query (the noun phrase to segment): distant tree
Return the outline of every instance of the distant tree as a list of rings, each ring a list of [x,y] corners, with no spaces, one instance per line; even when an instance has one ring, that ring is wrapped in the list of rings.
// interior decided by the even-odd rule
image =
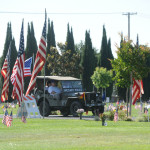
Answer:
[[[115,75],[114,79],[115,79],[117,85],[123,87],[130,87],[131,83],[132,85],[131,78],[131,77],[135,79],[136,80],[140,80],[147,75],[150,70],[150,69],[147,65],[147,57],[149,57],[150,55],[149,50],[146,46],[142,46],[136,47],[138,46],[133,45],[132,41],[124,41],[121,46],[121,48],[118,48],[117,55],[119,57],[111,61],[112,62],[113,70],[115,71]],[[131,114],[131,105],[130,107],[130,116]],[[130,102],[131,104],[131,100],[130,98]],[[131,96],[131,93],[130,94]]]
[[[107,38],[105,26],[103,26],[103,33],[101,45],[100,55],[98,61],[98,66],[102,67],[107,68],[107,70],[113,69],[112,68],[110,60],[113,59],[114,59],[111,48],[111,41],[110,37],[107,43]],[[107,93],[106,91],[107,95],[105,96],[111,97],[113,90],[113,83],[109,86],[110,87],[106,89]]]
[[[50,47],[53,46],[51,47],[56,47],[56,43],[55,38],[54,28],[53,21],[51,22],[50,33]]]
[[[66,44],[66,50],[71,50],[71,54],[70,57],[75,53],[74,40],[72,27],[71,26],[71,30],[70,32],[69,22],[67,26],[67,31]]]
[[[99,92],[100,88],[105,88],[109,87],[111,82],[112,82],[113,73],[112,70],[107,70],[106,68],[100,67],[102,68],[97,67],[95,71],[94,72],[94,73],[91,77],[92,81],[94,85],[97,89]]]
[[[12,73],[12,71],[17,58],[17,50],[15,44],[15,39],[13,38],[11,42],[11,50],[10,63],[10,76]],[[13,88],[13,86],[10,80],[9,82],[9,93],[8,98],[10,102],[11,100],[11,96]]]
[[[27,40],[25,52],[25,58],[27,59],[31,57],[33,58],[34,55],[34,60],[37,52],[38,47],[37,49],[37,44],[36,39],[34,34],[34,30],[33,23],[32,21],[31,24],[28,23],[27,39]],[[24,82],[24,91],[26,91],[30,81],[30,77],[25,77],[24,80],[25,84]],[[32,65],[31,66],[31,70],[33,69],[33,65]],[[32,64],[34,63],[34,61],[32,58]]]
[[[94,51],[92,47],[92,42],[90,36],[90,32],[86,31],[85,36],[85,46],[82,54],[81,63],[83,69],[82,76],[83,86],[86,91],[92,91],[93,87],[93,86],[92,82],[91,77],[93,74],[95,67],[95,58]]]
[[[109,63],[108,56],[108,52],[107,37],[105,27],[104,25],[103,28],[103,33],[101,45],[100,56],[99,66],[102,67],[107,68],[108,66],[108,61]]]
[[[53,22],[54,21],[50,22],[50,19],[48,19],[48,26],[47,41],[47,50],[46,57],[47,59],[48,55],[51,55],[51,50],[50,52],[51,47],[56,47],[55,35],[54,31]],[[52,70],[50,70],[52,69],[48,67],[49,62],[48,61],[46,58],[46,62],[45,67],[46,65],[45,75],[50,75]]]
[[[47,58],[48,64],[48,68],[51,68],[51,75],[56,75],[67,76],[78,77],[78,71],[80,75],[81,71],[81,67],[78,65],[77,65],[79,61],[80,57],[78,54],[73,54],[71,58],[70,57],[71,52],[70,50],[66,51],[63,51],[60,55],[58,51],[55,47],[51,47],[51,55],[49,54]]]
[[[10,75],[11,75],[13,67],[17,57],[17,52],[15,44],[15,41],[13,37],[12,39],[12,34],[11,23],[8,23],[7,26],[7,30],[5,42],[4,47],[3,54],[1,58],[0,68],[2,68],[2,67],[4,63],[4,61],[6,57],[10,43],[11,41],[11,49],[10,64]],[[9,85],[9,90],[8,101],[12,101],[11,100],[12,89],[13,87],[10,81],[8,82],[10,82]],[[3,84],[3,77],[1,76],[0,92],[1,92]]]

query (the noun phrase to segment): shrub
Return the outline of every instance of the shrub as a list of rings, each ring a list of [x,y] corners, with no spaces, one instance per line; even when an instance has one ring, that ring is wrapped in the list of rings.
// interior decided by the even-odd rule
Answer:
[[[126,117],[125,111],[121,110],[118,111],[118,116],[119,120],[123,121],[127,118]]]
[[[108,119],[112,121],[114,120],[114,116],[115,112],[113,111],[109,111]]]
[[[132,117],[126,117],[125,121],[133,121]]]

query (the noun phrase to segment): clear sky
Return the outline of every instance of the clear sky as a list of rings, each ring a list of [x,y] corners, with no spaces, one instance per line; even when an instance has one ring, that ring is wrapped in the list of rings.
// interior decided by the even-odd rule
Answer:
[[[137,12],[137,15],[131,15],[131,30],[130,37],[136,44],[136,37],[139,33],[139,40],[140,44],[145,44],[150,43],[150,0],[41,0],[4,0],[6,1],[0,0],[0,55],[1,57],[4,48],[4,44],[6,36],[7,23],[11,21],[12,27],[12,33],[15,39],[16,43],[17,51],[19,46],[19,37],[21,28],[21,24],[23,17],[24,19],[25,46],[26,45],[27,23],[33,21],[36,39],[38,44],[40,39],[44,22],[44,14],[34,14],[35,13],[44,13],[46,7],[48,15],[47,15],[54,24],[54,30],[55,34],[56,42],[65,42],[66,38],[68,21],[71,27],[72,25],[75,43],[79,43],[80,41],[85,39],[85,31],[90,30],[92,42],[94,47],[100,50],[101,45],[102,33],[102,28],[104,24],[106,29],[107,34],[107,38],[111,38],[111,42],[112,50],[115,57],[116,55],[116,44],[119,44],[120,40],[119,33],[123,32],[124,36],[127,36],[128,32],[128,20],[127,16],[121,14],[124,12]],[[6,13],[2,12],[29,12],[33,14],[26,14]],[[102,13],[100,14],[60,14],[62,13]]]

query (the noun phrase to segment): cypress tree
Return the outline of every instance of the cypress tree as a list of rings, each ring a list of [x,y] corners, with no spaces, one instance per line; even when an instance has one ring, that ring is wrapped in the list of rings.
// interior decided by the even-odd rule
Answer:
[[[69,22],[67,26],[67,31],[66,44],[66,50],[71,50],[71,55],[70,58],[75,52],[74,40],[72,27],[71,26],[71,30],[70,32]]]
[[[11,76],[13,68],[17,58],[17,50],[15,44],[15,39],[13,38],[11,42],[11,50],[10,63],[10,76]],[[9,82],[9,96],[8,94],[9,101],[11,101],[11,97],[13,88],[13,86],[10,80]]]
[[[51,32],[50,27],[50,19],[48,19],[48,27],[47,40],[47,54],[50,54],[50,41],[51,43],[50,38],[50,30]]]
[[[12,34],[11,23],[8,23],[7,25],[7,29],[6,38],[4,46],[3,54],[1,58],[1,69],[2,67],[7,54],[10,43],[11,41],[11,49],[10,64],[10,75],[11,75],[13,67],[17,57],[17,52],[15,44],[15,41],[13,37],[12,39]],[[13,86],[9,80],[9,90],[8,101],[11,101],[11,97]],[[1,82],[0,87],[2,91],[3,81],[3,77],[1,77]]]
[[[73,34],[73,30],[71,26],[71,31],[70,35],[71,41],[71,47],[72,53],[76,53],[75,52],[74,39]]]
[[[34,58],[35,58],[37,50],[37,43],[35,38],[34,31],[33,22],[31,22],[31,26],[28,22],[27,40],[25,54],[25,58],[27,59],[31,57],[33,57],[33,53],[34,54]],[[24,91],[26,91],[29,83],[30,81],[30,77],[25,77],[24,82],[25,82],[24,85]],[[31,71],[33,68],[33,64],[31,67]],[[33,60],[32,63],[34,63]]]
[[[34,29],[33,22],[31,22],[31,32],[30,30],[31,38],[31,50],[33,51],[32,56],[34,53],[34,57],[35,57],[38,49],[37,42],[35,36]]]
[[[107,38],[106,33],[105,26],[103,26],[103,34],[101,47],[100,56],[101,56],[100,61],[100,67],[102,67],[107,68],[108,66],[108,51]]]
[[[11,23],[8,23],[7,26],[6,37],[4,47],[3,53],[1,58],[0,67],[1,69],[4,63],[4,61],[6,57],[8,51],[9,45],[12,39]],[[3,82],[3,78],[0,73],[0,78],[1,82],[0,87],[0,92],[2,90]]]
[[[50,19],[48,19],[48,26],[47,41],[47,48],[46,59],[48,55],[51,55],[51,50],[50,52],[51,47],[56,47],[56,43],[55,38],[54,27],[53,22],[54,21],[50,22]],[[46,66],[45,75],[47,75],[47,76],[51,74],[51,68],[48,68],[48,63],[49,65],[47,58],[46,61]]]
[[[55,47],[56,47],[55,36],[54,30],[53,21],[51,22],[50,33],[50,46]]]
[[[112,68],[111,64],[110,59],[114,59],[111,48],[111,40],[109,39],[107,43],[107,38],[105,26],[103,26],[103,34],[101,46],[100,56],[98,64],[101,68],[102,67],[107,68],[107,70],[113,69]],[[111,97],[111,96],[113,89],[113,84],[111,84],[110,87],[107,88],[106,91],[107,96]]]
[[[93,74],[95,67],[95,60],[94,51],[92,47],[92,42],[90,36],[90,32],[87,32],[86,30],[85,37],[85,47],[82,54],[81,62],[83,69],[82,75],[83,87],[86,91],[92,91],[93,87],[91,77]]]
[[[26,59],[32,56],[31,42],[31,36],[30,25],[28,22],[28,27],[27,36],[27,40],[25,53],[25,57]]]
[[[126,92],[127,88],[117,87],[118,92],[118,96],[122,99],[126,100]],[[121,33],[121,37],[120,46],[120,50],[122,48],[122,44],[124,40],[123,37],[123,33]]]

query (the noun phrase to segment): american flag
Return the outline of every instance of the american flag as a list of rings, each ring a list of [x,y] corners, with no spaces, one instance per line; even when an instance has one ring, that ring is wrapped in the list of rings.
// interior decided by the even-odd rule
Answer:
[[[143,94],[144,94],[143,85],[143,84],[142,80],[137,80],[133,79],[133,83],[132,94],[132,100],[133,106],[135,104],[136,100],[140,98],[140,95]],[[141,94],[140,94],[140,93],[141,93]]]
[[[12,71],[11,80],[12,84],[14,85],[16,77],[17,71],[17,67],[18,59],[16,59],[16,61]]]
[[[11,126],[12,125],[13,117],[12,110],[9,116],[8,114],[6,117],[6,123],[7,127]]]
[[[21,30],[20,39],[19,49],[17,59],[18,63],[17,61],[17,68],[16,79],[14,85],[13,94],[12,92],[13,97],[14,97],[19,101],[19,105],[22,102],[23,98],[24,82],[24,60],[25,56],[24,51],[24,38],[23,27],[23,23],[22,21],[22,26]]]
[[[42,34],[40,41],[39,47],[37,52],[35,61],[33,70],[29,85],[26,93],[26,96],[29,95],[30,91],[35,87],[36,82],[36,78],[37,74],[41,71],[45,63],[46,59],[46,12],[45,14],[45,20],[43,29]]]
[[[2,88],[1,101],[3,102],[7,100],[8,100],[9,85],[9,81],[10,71],[10,62],[11,48],[11,42],[9,46],[9,47],[5,60],[2,68],[1,73],[4,78],[3,89]]]
[[[5,125],[6,125],[6,116],[8,116],[8,113],[7,108],[3,117],[2,123]]]
[[[117,109],[114,115],[114,121],[117,122],[118,120],[118,111]]]
[[[31,76],[31,67],[32,61],[32,57],[28,58],[27,60],[25,60],[24,73],[24,77]]]
[[[32,61],[32,57],[28,58],[30,59],[25,60],[24,69],[24,77],[31,76],[31,67]],[[13,85],[14,85],[16,77],[17,71],[17,67],[18,59],[17,59],[13,68],[11,77],[11,81]]]

